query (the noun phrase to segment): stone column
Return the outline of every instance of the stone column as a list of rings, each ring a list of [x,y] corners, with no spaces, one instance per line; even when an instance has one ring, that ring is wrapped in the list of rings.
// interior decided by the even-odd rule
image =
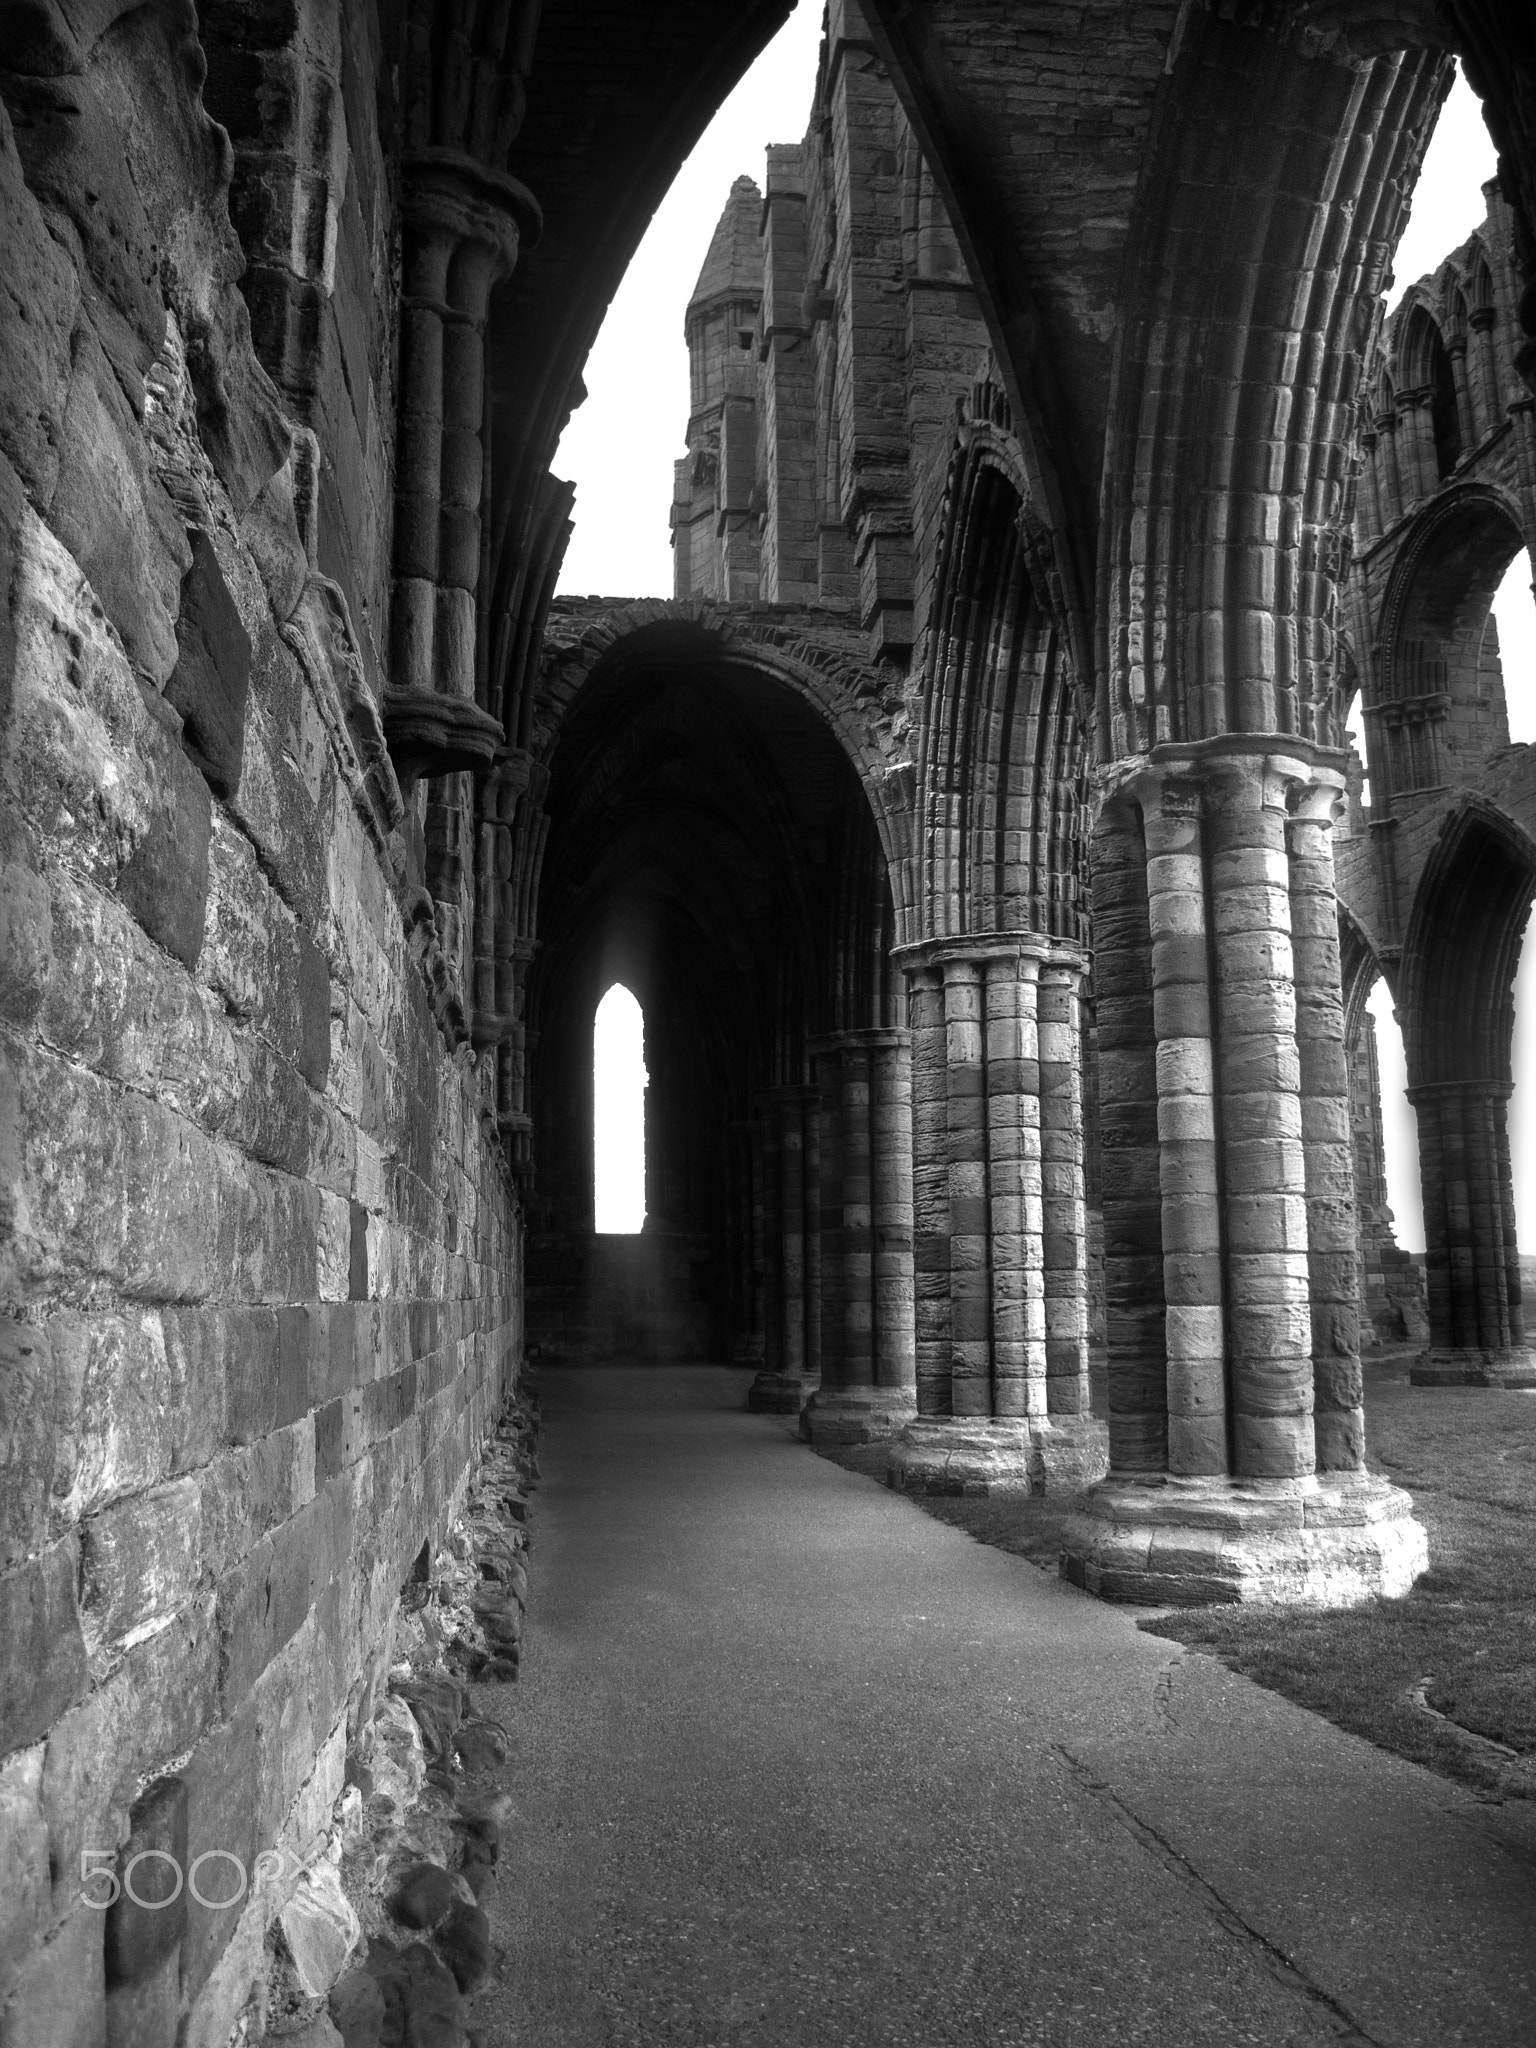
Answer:
[[[1288,834],[1292,932],[1307,1228],[1316,1466],[1319,1471],[1354,1472],[1364,1468],[1364,1387],[1360,1362],[1359,1227],[1348,1056],[1340,968],[1332,828],[1347,794],[1343,772],[1318,766],[1309,782],[1292,785]]]
[[[802,1434],[817,1444],[868,1441],[891,1435],[913,1416],[916,1404],[913,1305],[913,1257],[911,1040],[906,1030],[874,1030],[846,1032],[813,1044],[820,1100],[819,1160],[821,1385],[802,1411]]]
[[[383,723],[402,781],[488,766],[503,740],[501,724],[476,702],[477,602],[481,568],[481,519],[485,490],[485,334],[492,288],[514,268],[521,242],[540,226],[539,208],[519,182],[451,149],[429,149],[408,154],[402,168],[402,273],[390,683],[384,694]]]
[[[1051,943],[1031,934],[987,934],[924,943],[904,950],[922,1097],[914,1111],[916,1201],[920,1204],[921,1413],[891,1449],[890,1484],[917,1492],[1027,1492],[1095,1477],[1105,1469],[1104,1430],[1086,1414],[1086,1220],[1082,1194],[1080,1036],[1075,994],[1051,967]],[[1042,1109],[1041,982],[1047,991],[1050,1092],[1050,1212],[1054,1294],[1047,1304],[1047,1185]],[[1049,1392],[1052,1316],[1058,1336],[1058,1377],[1065,1389],[1053,1410]],[[1082,968],[1076,958],[1058,964],[1070,977]]]
[[[742,1366],[761,1365],[765,1358],[764,1307],[762,1295],[762,1195],[761,1124],[755,1117],[734,1124],[737,1196],[736,1217],[738,1236],[738,1324],[732,1347],[732,1363]]]
[[[1507,1120],[1511,1083],[1471,1080],[1414,1085],[1407,1092],[1417,1114],[1424,1213],[1430,1345],[1409,1371],[1414,1385],[1536,1386],[1536,1353],[1526,1347]]]
[[[1470,378],[1473,398],[1474,442],[1479,443],[1501,423],[1503,411],[1500,401],[1500,384],[1493,333],[1495,310],[1492,306],[1472,308],[1469,323],[1475,338],[1475,370]]]
[[[1084,955],[1058,948],[1041,963],[1038,1008],[1046,1413],[1052,1418],[1090,1415],[1087,1220],[1085,1184],[1082,989],[1088,963]]]
[[[1410,507],[1431,495],[1438,488],[1439,478],[1433,433],[1432,390],[1427,386],[1398,393],[1397,404],[1401,426],[1398,440],[1400,468],[1406,503]]]
[[[1363,1471],[1354,1275],[1354,1206],[1337,944],[1332,915],[1331,813],[1344,759],[1293,738],[1259,743],[1236,738],[1170,746],[1116,778],[1115,802],[1142,810],[1160,1163],[1166,1449],[1143,1427],[1149,1354],[1136,1329],[1110,1320],[1111,1471],[1065,1528],[1063,1571],[1076,1582],[1111,1597],[1159,1603],[1255,1598],[1338,1605],[1405,1591],[1426,1564],[1425,1540],[1406,1494]],[[1144,942],[1128,921],[1096,932],[1104,983],[1118,985],[1110,948],[1134,956]],[[1129,1394],[1138,1405],[1132,1428],[1117,1427],[1115,1408]],[[1143,1065],[1143,1049],[1127,1045],[1128,1075]],[[1134,1372],[1115,1354],[1135,1338]],[[1111,1231],[1110,1161],[1106,1166],[1106,1239]],[[1129,912],[1139,891],[1120,891]]]
[[[1378,501],[1381,531],[1387,530],[1403,516],[1407,494],[1399,460],[1399,415],[1394,407],[1389,407],[1375,417],[1378,457]]]
[[[818,1196],[814,1175],[817,1094],[803,1085],[776,1089],[764,1104],[764,1170],[769,1182],[766,1225],[768,1306],[765,1363],[748,1394],[748,1406],[756,1411],[798,1413],[819,1378],[819,1313],[809,1283],[818,1264],[809,1254]]]

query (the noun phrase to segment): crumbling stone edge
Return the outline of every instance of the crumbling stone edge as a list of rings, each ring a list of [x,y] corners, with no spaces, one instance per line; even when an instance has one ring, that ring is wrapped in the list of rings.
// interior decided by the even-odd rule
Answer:
[[[241,1950],[255,1962],[249,1994],[227,2046],[279,2038],[298,2048],[377,2048],[385,2040],[431,2041],[433,2048],[477,2048],[463,2007],[492,1971],[494,1958],[483,1898],[491,1885],[512,1816],[511,1798],[496,1780],[511,1751],[507,1727],[468,1687],[510,1685],[519,1675],[526,1604],[529,1496],[538,1483],[538,1397],[525,1369],[469,1480],[463,1507],[435,1558],[425,1546],[401,1592],[391,1626],[326,1746],[301,1806],[311,1818],[307,1840],[279,1856],[264,1898],[254,1892],[247,1917],[259,1923],[259,1944],[232,1940],[225,1963]],[[326,1809],[319,1796],[339,1765],[343,1782]]]

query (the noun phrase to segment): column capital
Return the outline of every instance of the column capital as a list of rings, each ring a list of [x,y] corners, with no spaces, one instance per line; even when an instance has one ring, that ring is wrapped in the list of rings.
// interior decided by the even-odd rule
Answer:
[[[991,933],[959,934],[930,939],[891,948],[891,958],[908,972],[930,968],[939,970],[951,963],[982,963],[992,961],[1017,961],[1028,957],[1045,962],[1056,948],[1045,935],[1029,931],[1014,933]]]
[[[911,1047],[911,1032],[903,1027],[870,1027],[827,1034],[807,1040],[807,1051],[812,1057],[852,1050],[875,1050]]]
[[[1287,803],[1291,790],[1324,784],[1343,790],[1349,761],[1347,750],[1328,747],[1297,734],[1231,732],[1200,741],[1162,743],[1147,754],[1109,763],[1097,772],[1096,802],[1100,804],[1120,795],[1135,800],[1146,815],[1186,814],[1231,784],[1249,782],[1261,802]]]
[[[1053,945],[1042,961],[1040,970],[1042,979],[1049,975],[1083,978],[1092,970],[1092,955],[1087,949],[1064,945]]]
[[[494,170],[473,157],[448,148],[429,147],[408,152],[402,162],[402,201],[406,219],[414,227],[441,234],[457,243],[479,243],[512,268],[520,246],[533,246],[544,227],[542,210],[531,191],[512,175]]]
[[[1513,1096],[1514,1082],[1483,1078],[1470,1078],[1463,1080],[1421,1083],[1409,1087],[1404,1091],[1409,1102],[1415,1105],[1437,1101],[1477,1099],[1492,1101],[1508,1100]]]

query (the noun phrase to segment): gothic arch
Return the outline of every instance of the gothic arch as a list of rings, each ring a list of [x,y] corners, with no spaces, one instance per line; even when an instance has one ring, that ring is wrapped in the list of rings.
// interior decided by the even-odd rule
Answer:
[[[1338,911],[1345,1044],[1353,1048],[1357,1040],[1367,1000],[1378,977],[1385,978],[1391,988],[1392,978],[1361,924],[1340,900]]]
[[[1503,490],[1489,483],[1469,482],[1439,492],[1422,507],[1400,544],[1380,606],[1376,629],[1376,693],[1366,704],[1373,794],[1380,798],[1435,787],[1453,778],[1451,761],[1460,752],[1486,750],[1497,736],[1484,717],[1487,677],[1498,662],[1486,634],[1492,600],[1509,561],[1524,541],[1517,507]]]
[[[1410,1078],[1416,1085],[1471,1081],[1504,1084],[1511,1082],[1512,989],[1524,928],[1536,887],[1536,840],[1489,798],[1473,793],[1465,796],[1446,820],[1420,879],[1408,925],[1399,982]]]
[[[705,599],[657,599],[604,610],[589,620],[578,606],[550,621],[529,737],[536,758],[549,761],[575,704],[595,675],[615,663],[643,665],[663,649],[677,662],[768,678],[787,689],[828,728],[864,788],[887,863],[899,927],[904,933],[913,916],[913,798],[915,781],[897,678],[833,644],[834,632],[825,615],[726,607]]]
[[[1081,821],[1084,765],[1082,722],[1060,591],[1051,574],[1050,557],[1029,517],[1020,453],[1004,395],[983,374],[971,393],[970,418],[962,424],[948,482],[924,682],[923,737],[919,774],[922,839],[919,858],[922,936],[934,938],[993,931],[1032,931],[1072,942],[1083,938]]]

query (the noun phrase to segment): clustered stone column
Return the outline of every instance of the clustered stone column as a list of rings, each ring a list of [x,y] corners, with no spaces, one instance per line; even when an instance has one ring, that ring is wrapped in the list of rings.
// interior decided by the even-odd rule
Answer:
[[[813,1043],[819,1098],[819,1240],[821,1380],[802,1413],[801,1431],[816,1444],[866,1441],[891,1435],[913,1416],[916,1406],[913,1325],[912,1079],[911,1038],[904,1030],[870,1029],[842,1033]]]
[[[1104,1430],[1090,1418],[1087,1379],[1086,1216],[1083,1185],[1079,988],[1084,961],[1029,934],[986,934],[928,942],[905,950],[914,1050],[918,1417],[891,1448],[890,1483],[915,1492],[1031,1491],[1049,1484],[1079,1485],[1105,1470]]]
[[[1120,949],[1151,982],[1152,1061],[1124,1024],[1135,1019],[1134,992],[1107,974],[1100,1007],[1106,1133],[1105,1226],[1110,1298],[1111,1470],[1066,1531],[1064,1569],[1079,1583],[1112,1596],[1154,1602],[1250,1597],[1345,1602],[1406,1589],[1424,1565],[1425,1543],[1406,1494],[1365,1473],[1355,1287],[1353,1173],[1333,891],[1331,808],[1344,783],[1336,760],[1294,740],[1261,749],[1223,740],[1165,749],[1124,778],[1114,798],[1122,821],[1105,852]],[[1159,1201],[1151,1205],[1133,1157],[1150,1142],[1154,1107]],[[1138,1275],[1145,1313],[1127,1315],[1127,1274],[1157,1251],[1161,1272]],[[1108,1147],[1123,1138],[1133,1154],[1122,1192]],[[1130,802],[1140,811],[1145,873],[1138,883]],[[1161,1321],[1161,1347],[1145,1320]],[[1145,916],[1145,947],[1132,926]]]
[[[819,1244],[817,1230],[819,1191],[819,1098],[813,1088],[797,1084],[770,1091],[762,1105],[763,1153],[765,1184],[765,1364],[749,1391],[748,1405],[755,1410],[798,1414],[820,1379]]]
[[[1424,1211],[1429,1349],[1410,1369],[1410,1380],[1419,1385],[1536,1386],[1536,1354],[1526,1347],[1507,1117],[1512,1084],[1484,1079],[1421,1084],[1407,1090],[1417,1115]]]
[[[503,737],[499,722],[476,702],[477,597],[482,561],[481,518],[486,481],[484,341],[492,289],[515,265],[521,237],[539,223],[537,204],[517,181],[451,149],[425,149],[406,157],[402,182],[403,253],[390,685],[384,697],[384,727],[402,780],[489,765]]]

